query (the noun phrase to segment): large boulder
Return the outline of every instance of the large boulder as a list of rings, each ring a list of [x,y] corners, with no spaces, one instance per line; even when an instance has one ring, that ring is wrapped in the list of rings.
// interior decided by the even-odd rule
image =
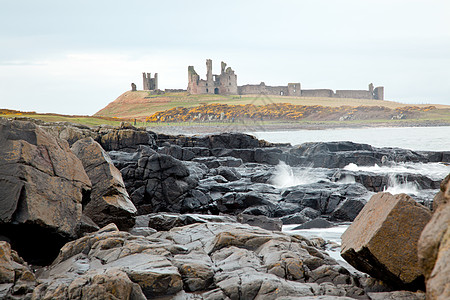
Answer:
[[[449,174],[443,182],[437,197],[440,197],[440,203],[436,205],[436,209],[430,221],[425,227],[419,239],[418,248],[419,263],[425,276],[426,283],[427,299],[450,299],[450,207],[450,191]]]
[[[82,202],[88,198],[91,183],[79,159],[70,151],[68,143],[51,135],[35,124],[30,122],[0,119],[0,191],[0,235],[6,236],[14,249],[29,262],[41,264],[47,263],[56,256],[61,246],[69,239],[76,237],[78,224],[82,214]]]
[[[133,202],[138,210],[138,214],[143,214],[162,211],[179,212],[182,210],[184,203],[183,201],[191,190],[198,185],[198,179],[195,173],[192,174],[186,165],[182,162],[168,155],[157,153],[148,149],[144,149],[140,154],[137,163],[130,164],[121,170],[122,175]]]
[[[100,145],[91,138],[87,138],[78,141],[70,148],[82,162],[84,168],[92,183],[92,189],[89,203],[84,203],[83,213],[90,218],[97,224],[102,227],[110,223],[115,223],[120,229],[126,230],[134,226],[134,216],[136,212],[136,208],[131,201],[124,185],[120,171],[114,166],[108,154],[104,151]]]
[[[392,286],[413,289],[420,288],[423,284],[423,277],[422,272],[418,266],[417,243],[421,232],[431,217],[431,212],[425,207],[415,202],[412,198],[405,194],[393,195],[389,193],[379,193],[374,195],[361,211],[352,224],[342,236],[341,256],[354,267],[373,276]]]

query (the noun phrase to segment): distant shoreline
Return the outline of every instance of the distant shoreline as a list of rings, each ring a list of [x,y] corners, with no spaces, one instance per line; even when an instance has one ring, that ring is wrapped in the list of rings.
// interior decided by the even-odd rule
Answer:
[[[429,121],[429,120],[421,122],[415,121],[410,122],[402,120],[401,122],[353,123],[338,123],[322,122],[300,123],[286,123],[260,124],[256,123],[252,124],[226,124],[222,125],[214,124],[192,124],[180,125],[148,126],[147,129],[157,133],[166,134],[196,135],[211,134],[227,132],[244,132],[248,133],[265,131],[269,132],[280,131],[312,130],[343,129],[383,128],[394,127],[400,128],[415,127],[433,127],[450,126],[450,122],[440,121]]]

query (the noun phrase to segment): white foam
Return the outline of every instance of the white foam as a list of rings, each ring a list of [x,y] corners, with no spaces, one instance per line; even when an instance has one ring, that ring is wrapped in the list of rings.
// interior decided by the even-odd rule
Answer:
[[[369,172],[379,174],[388,174],[399,173],[414,174],[419,175],[426,176],[434,180],[440,180],[444,179],[446,175],[450,173],[450,166],[440,163],[417,163],[407,162],[405,163],[393,163],[389,165],[384,166],[380,166],[376,164],[373,166],[359,166],[353,163],[351,163],[344,167],[344,170],[356,172],[359,171]]]
[[[281,161],[275,168],[275,172],[274,176],[270,180],[271,184],[279,188],[283,188],[300,185],[313,183],[319,180],[313,173],[313,168],[297,168],[295,172],[290,166]]]

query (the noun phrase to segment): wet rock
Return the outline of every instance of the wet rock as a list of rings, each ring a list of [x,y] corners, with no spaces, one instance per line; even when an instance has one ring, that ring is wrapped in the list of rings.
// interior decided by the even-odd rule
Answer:
[[[128,166],[121,170],[127,189],[131,194],[131,198],[138,210],[139,214],[161,211],[181,212],[184,198],[188,195],[187,193],[198,185],[197,173],[191,176],[189,169],[180,161],[168,155],[151,152],[142,152],[136,164]],[[201,172],[201,169],[198,168],[195,170]]]
[[[428,158],[422,154],[409,150],[394,148],[378,148],[365,144],[359,144],[351,142],[314,142],[312,143],[305,143],[297,147],[290,150],[290,153],[303,158],[302,165],[327,168],[342,168],[351,163],[361,166],[380,165],[385,161],[400,162],[428,162]]]
[[[227,181],[234,181],[238,180],[242,178],[241,174],[234,168],[230,167],[226,167],[220,166],[221,167],[217,168],[217,174],[224,177]]]
[[[235,223],[236,219],[230,216],[203,215],[199,214],[188,214],[166,213],[156,213],[154,214],[150,214],[145,217],[148,219],[148,227],[152,228],[158,231],[167,231],[175,227],[178,227],[196,223],[206,223],[210,222],[227,223]]]
[[[348,221],[352,221],[356,218],[359,213],[363,208],[367,202],[363,199],[347,199],[343,201],[336,207],[336,208],[331,215],[331,216],[333,220]]]
[[[100,145],[91,138],[85,138],[74,143],[71,149],[82,162],[84,168],[92,183],[92,189],[89,203],[84,203],[83,213],[90,218],[97,224],[103,227],[110,223],[115,223],[120,229],[126,230],[134,226],[134,216],[136,212],[136,208],[131,201],[124,185],[120,171],[114,166],[108,154],[102,149]]]
[[[204,157],[194,158],[193,161],[198,162],[204,164],[209,168],[217,168],[221,166],[228,167],[238,167],[242,165],[243,163],[242,159],[232,157],[228,157],[227,156],[223,157]]]
[[[263,215],[256,215],[241,214],[237,215],[237,221],[241,223],[250,224],[248,225],[259,227],[267,230],[276,231],[281,231],[282,227],[282,223],[280,219],[269,218]]]
[[[281,217],[280,220],[282,221],[283,225],[298,224],[302,224],[306,222],[312,220],[300,212],[297,213]]]
[[[235,192],[233,193],[226,193],[224,196],[217,200],[217,206],[218,210],[222,213],[229,214],[235,214],[243,212],[247,208],[257,206],[265,206],[272,211],[276,205],[269,200],[263,194],[252,192]]]
[[[283,211],[283,207],[290,204],[294,205],[290,207],[298,206],[298,212],[308,207],[318,211],[323,215],[327,215],[330,214],[338,208],[338,205],[346,200],[354,200],[361,201],[367,197],[368,197],[368,191],[361,185],[356,183],[344,184],[339,184],[328,182],[319,182],[317,183],[307,184],[296,187],[289,188],[281,195],[284,197],[278,204],[276,216],[286,215]],[[284,210],[289,212],[289,209]],[[348,207],[345,205],[344,209]]]
[[[329,228],[335,225],[325,219],[321,218],[317,218],[310,221],[308,221],[301,225],[294,228],[292,229],[295,230],[305,229],[318,228]]]
[[[372,197],[349,228],[342,234],[342,247],[341,254],[344,259],[356,268],[386,282],[388,284],[395,287],[408,287],[412,289],[420,288],[423,283],[423,276],[421,271],[418,267],[417,244],[421,230],[431,218],[430,211],[405,194],[393,195],[389,193],[378,193]]]
[[[0,234],[8,237],[14,249],[29,262],[44,264],[55,257],[59,249],[68,239],[76,237],[78,224],[81,218],[82,208],[82,203],[88,196],[91,186],[91,182],[86,174],[80,161],[70,150],[66,141],[54,137],[36,125],[29,122],[0,119],[0,168],[3,172],[0,176]],[[29,247],[34,243],[37,247]]]
[[[195,156],[196,158],[196,154],[188,148],[184,148],[176,145],[169,145],[158,149],[158,153],[169,155],[177,159],[182,160],[188,160],[186,161],[192,160]]]

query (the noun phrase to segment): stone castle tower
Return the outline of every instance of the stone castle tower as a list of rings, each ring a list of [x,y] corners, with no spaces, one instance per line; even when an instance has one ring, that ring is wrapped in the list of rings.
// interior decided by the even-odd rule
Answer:
[[[227,64],[221,61],[221,71],[220,75],[212,74],[212,60],[207,58],[206,63],[207,70],[206,80],[200,79],[200,77],[195,71],[193,66],[188,66],[188,86],[187,91],[191,94],[238,94],[237,80],[237,76],[233,70],[230,67],[226,68]]]
[[[158,88],[158,73],[156,73],[154,74],[154,78],[151,77],[151,73],[145,73],[144,71],[143,76],[143,90],[157,90]]]

